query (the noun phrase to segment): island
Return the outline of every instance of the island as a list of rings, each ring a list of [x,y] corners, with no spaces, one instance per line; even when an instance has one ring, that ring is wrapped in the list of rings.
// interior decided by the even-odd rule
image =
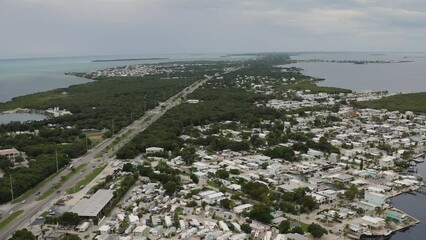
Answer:
[[[142,64],[71,74],[94,80],[88,83],[16,98],[0,105],[1,112],[13,109],[66,109],[71,113],[38,121],[0,125],[0,146],[5,146],[0,168],[4,169],[4,177],[0,179],[0,203],[7,203],[14,212],[0,229],[0,239],[6,238],[10,235],[73,234],[88,238],[133,235],[145,238],[188,238],[193,236],[218,237],[223,239],[316,238],[330,239],[384,236],[416,225],[419,220],[392,205],[393,196],[416,191],[422,192],[423,178],[416,173],[416,168],[425,158],[426,117],[405,104],[401,109],[388,109],[373,104],[378,101],[387,101],[395,97],[386,92],[355,92],[349,89],[319,86],[320,79],[303,74],[302,69],[287,66],[293,61],[284,53],[258,54],[255,58],[231,61],[199,61],[175,63]],[[67,230],[58,232],[56,225]]]
[[[163,60],[167,60],[170,58],[126,58],[122,59],[100,59],[90,61],[92,62],[113,62],[130,61],[140,61]]]

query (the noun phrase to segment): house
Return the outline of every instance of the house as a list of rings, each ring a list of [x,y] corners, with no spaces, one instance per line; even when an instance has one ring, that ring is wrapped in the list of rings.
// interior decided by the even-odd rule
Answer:
[[[133,228],[133,235],[136,237],[146,237],[144,238],[148,237],[149,229],[149,227],[145,225],[141,226],[137,226],[134,230]]]
[[[359,202],[361,208],[371,211],[375,210],[377,208],[382,208],[386,203],[386,195],[379,193],[374,192],[366,191],[364,195],[364,200]]]
[[[384,213],[384,217],[387,218],[389,218],[394,221],[398,223],[402,223],[406,221],[407,219],[405,214],[392,210],[386,210]]]
[[[346,174],[338,174],[334,176],[333,175],[333,179],[336,181],[343,183],[347,183],[353,180],[354,177],[352,175]]]
[[[224,196],[225,195],[221,192],[216,192],[218,193],[215,193],[204,196],[203,200],[208,203],[211,204],[215,203],[217,201],[221,200]]]
[[[10,161],[14,162],[16,158],[16,157],[20,156],[20,152],[16,149],[14,148],[10,148],[12,149],[6,149],[0,150],[0,156],[4,156],[8,158]]]
[[[362,219],[363,222],[372,228],[380,228],[384,226],[385,224],[385,219],[379,217],[363,216]]]
[[[111,227],[107,225],[103,225],[97,230],[99,231],[101,235],[105,235],[109,234],[109,233],[111,229]]]
[[[189,99],[188,98],[187,103],[194,104],[195,104],[199,103],[199,100],[197,99]]]
[[[337,198],[337,196],[338,192],[333,190],[329,190],[331,189],[327,190],[316,192],[316,194],[326,197],[326,202],[329,203],[333,203]]]
[[[307,153],[308,155],[318,157],[320,157],[324,154],[320,151],[318,151],[313,149],[309,149]]]
[[[146,153],[154,153],[163,152],[164,150],[164,148],[158,147],[149,147],[145,149]]]
[[[250,211],[253,207],[253,205],[251,204],[242,204],[244,205],[240,205],[233,208],[233,212],[237,214],[240,214],[241,213]]]
[[[386,156],[382,157],[379,161],[379,164],[381,168],[390,168],[394,167],[394,160],[395,158],[391,156]]]
[[[314,193],[309,194],[312,196],[317,204],[323,204],[328,203],[327,197]]]

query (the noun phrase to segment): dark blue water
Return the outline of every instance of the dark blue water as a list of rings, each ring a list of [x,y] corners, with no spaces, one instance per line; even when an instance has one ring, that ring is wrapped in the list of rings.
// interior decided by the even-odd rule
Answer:
[[[409,229],[403,232],[398,232],[394,234],[391,238],[391,240],[421,240],[426,239],[426,195],[417,193],[415,195],[411,194],[403,194],[392,198],[392,203],[395,207],[400,209],[408,214],[421,221],[420,223]],[[418,164],[418,173],[426,180],[426,163]]]

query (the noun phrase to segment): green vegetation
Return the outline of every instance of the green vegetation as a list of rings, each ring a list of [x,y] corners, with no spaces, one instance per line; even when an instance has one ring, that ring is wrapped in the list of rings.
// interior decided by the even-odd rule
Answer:
[[[263,184],[259,182],[249,182],[244,184],[243,184],[241,189],[243,193],[247,194],[249,196],[253,199],[255,200],[262,201],[267,199],[269,194],[269,190],[268,187]]]
[[[14,200],[12,203],[18,203],[24,200],[28,197],[36,192],[58,175],[66,168],[64,166],[63,168],[53,174],[38,184],[33,188],[32,188],[28,191],[23,194]]]
[[[286,91],[291,89],[292,90],[298,91],[309,90],[312,94],[321,93],[337,94],[340,93],[351,93],[352,91],[348,89],[339,88],[333,87],[319,86],[312,82],[302,81],[296,83],[285,85],[278,85],[277,87],[278,89]]]
[[[115,190],[113,194],[114,196],[104,209],[104,212],[105,216],[108,216],[116,205],[127,192],[135,183],[138,177],[137,174],[136,174],[129,176],[125,176],[122,180],[119,185],[119,188]]]
[[[46,198],[56,191],[58,188],[75,174],[80,171],[88,165],[85,163],[80,165],[76,168],[72,168],[70,172],[66,175],[62,177],[59,183],[51,186],[48,190],[41,194],[36,200],[38,201],[42,200]]]
[[[315,209],[319,207],[318,206],[314,199],[310,196],[306,194],[307,190],[305,189],[300,188],[298,189],[297,189],[292,192],[286,192],[278,199],[280,200],[278,205],[279,209],[283,211],[284,212],[288,212],[295,215],[303,213],[307,213],[310,212]]]
[[[13,184],[14,196],[19,196],[34,187],[52,174],[56,172],[56,164],[55,157],[51,155],[39,155],[36,159],[36,161],[29,161],[29,168],[19,168],[12,170],[4,170],[8,174],[12,174],[12,180]],[[5,175],[0,181],[0,203],[4,203],[11,200],[10,183],[10,177]],[[60,169],[67,164],[68,164],[69,160],[66,156],[62,155],[58,157],[58,165]]]
[[[319,225],[315,223],[311,223],[313,224],[308,225],[307,231],[315,238],[321,238],[323,235],[328,233],[326,229],[325,229]]]
[[[36,238],[31,231],[30,231],[25,228],[24,229],[18,230],[13,234],[11,240],[36,240]]]
[[[0,161],[5,174],[4,178],[0,179],[0,204],[11,200],[9,176],[13,175],[14,183],[14,194],[16,198],[31,189],[48,177],[56,171],[56,165],[54,160],[56,150],[60,156],[59,167],[65,166],[71,158],[81,157],[92,145],[91,140],[86,146],[86,134],[97,133],[106,129],[105,137],[109,137],[143,115],[146,111],[155,107],[162,101],[166,100],[197,80],[204,78],[204,74],[211,74],[220,71],[225,67],[235,65],[235,63],[218,61],[220,62],[208,62],[204,64],[188,65],[184,71],[179,67],[178,71],[168,74],[164,73],[148,75],[144,77],[100,77],[91,82],[60,89],[15,98],[11,101],[4,103],[0,103],[0,111],[18,108],[27,108],[41,110],[53,107],[69,110],[74,114],[40,121],[22,123],[16,122],[0,125],[0,147],[5,148],[15,148],[26,153],[29,160],[35,159],[29,163],[29,168],[11,168],[11,163]],[[9,134],[18,131],[38,132],[35,134]],[[172,64],[164,67],[172,69]]]
[[[96,168],[88,175],[66,191],[68,194],[72,194],[77,192],[81,190],[80,187],[88,184],[95,178],[105,169],[107,165],[106,164]]]
[[[426,92],[422,92],[420,93],[400,94],[382,98],[383,99],[368,101],[361,102],[357,102],[351,103],[356,107],[361,108],[365,108],[386,109],[392,111],[401,111],[399,112],[411,111],[421,113],[426,113]]]
[[[241,229],[244,233],[249,234],[251,234],[252,229],[249,224],[245,223],[241,225]]]
[[[252,219],[254,219],[267,224],[271,223],[271,222],[273,218],[271,214],[272,211],[270,207],[264,204],[256,204],[252,207],[254,208],[248,213],[248,216]]]
[[[171,195],[176,192],[181,185],[180,171],[174,169],[169,166],[165,163],[164,162],[160,162],[155,168],[155,170],[159,171],[161,173],[155,173],[153,168],[149,165],[146,164],[138,167],[139,174],[142,176],[147,177],[151,179],[151,181],[156,181],[160,182],[165,190],[167,195]]]
[[[0,223],[0,230],[7,226],[7,225],[20,215],[24,212],[23,210],[19,210],[19,211],[14,212],[11,214],[6,218],[2,221]]]
[[[70,212],[66,212],[61,215],[62,216],[56,217],[51,217],[49,216],[45,218],[45,222],[48,224],[58,224],[64,226],[73,227],[79,224],[80,220],[78,214]]]

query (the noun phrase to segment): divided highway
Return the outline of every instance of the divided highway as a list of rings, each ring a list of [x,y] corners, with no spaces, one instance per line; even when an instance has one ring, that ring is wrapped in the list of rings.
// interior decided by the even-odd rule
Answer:
[[[35,193],[26,198],[26,204],[18,203],[7,206],[3,206],[2,209],[8,209],[3,214],[3,220],[7,217],[10,211],[15,212],[21,210],[25,211],[0,231],[0,239],[6,239],[17,230],[26,227],[34,221],[41,213],[45,211],[69,188],[75,185],[76,183],[90,174],[92,169],[105,163],[112,158],[116,151],[157,120],[167,111],[180,103],[181,97],[185,97],[212,78],[207,76],[205,79],[195,82],[167,100],[155,108],[149,111],[141,118],[137,120],[114,136],[108,139],[89,151],[86,155],[74,160],[72,164],[76,168],[82,164],[87,164],[86,169],[82,174],[76,173],[58,189],[61,194],[53,193],[43,200],[37,201],[37,195]],[[52,186],[60,182],[61,178],[69,173],[71,170],[67,168],[42,187],[39,192],[44,193]],[[115,139],[120,137],[120,141],[111,148],[106,151],[107,147],[114,143]],[[96,161],[95,157],[104,152],[103,156]]]

